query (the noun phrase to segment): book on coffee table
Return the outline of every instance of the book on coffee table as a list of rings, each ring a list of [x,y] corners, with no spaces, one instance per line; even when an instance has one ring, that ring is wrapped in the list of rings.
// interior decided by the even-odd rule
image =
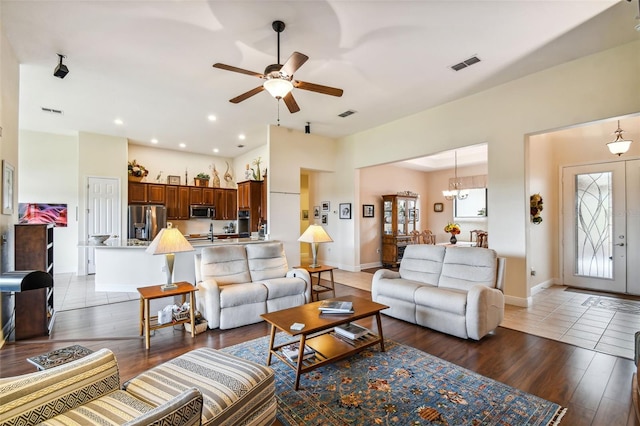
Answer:
[[[289,360],[296,363],[299,355],[299,343],[292,343],[281,348],[282,352]],[[305,347],[303,355],[303,359],[307,359],[311,358],[315,356],[315,352],[312,348],[305,344]]]
[[[354,313],[352,302],[348,301],[322,301],[318,309],[323,313]]]
[[[369,333],[370,330],[357,324],[353,323],[349,323],[341,325],[334,327],[334,331],[339,334],[353,340],[358,339]]]

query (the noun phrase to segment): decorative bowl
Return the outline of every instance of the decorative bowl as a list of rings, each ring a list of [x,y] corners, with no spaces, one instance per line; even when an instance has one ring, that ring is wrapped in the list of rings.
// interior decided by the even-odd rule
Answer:
[[[96,244],[101,244],[109,238],[110,238],[110,235],[91,235],[89,239],[90,242]]]

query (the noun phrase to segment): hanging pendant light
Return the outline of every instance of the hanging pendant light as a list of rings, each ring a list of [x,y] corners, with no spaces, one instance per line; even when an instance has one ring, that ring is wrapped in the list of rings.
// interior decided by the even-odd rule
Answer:
[[[614,134],[616,135],[616,139],[614,141],[607,143],[607,147],[611,153],[620,156],[628,151],[632,142],[631,140],[624,140],[622,136],[623,131],[620,127],[620,122],[618,119],[618,127]]]
[[[467,190],[462,189],[461,182],[458,181],[457,172],[457,151],[454,151],[454,178],[453,182],[450,181],[449,185],[449,189],[441,192],[446,200],[451,200],[456,199],[462,200],[467,198],[469,194]]]

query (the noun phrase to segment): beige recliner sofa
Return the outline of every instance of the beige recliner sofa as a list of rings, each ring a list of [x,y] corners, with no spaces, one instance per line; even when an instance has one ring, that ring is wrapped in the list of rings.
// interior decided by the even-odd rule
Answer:
[[[372,280],[372,300],[390,306],[381,313],[452,335],[479,340],[498,326],[504,317],[504,303],[503,286],[505,259],[497,256],[494,250],[484,248],[466,247],[450,247],[422,244],[407,246],[400,264],[399,272],[384,269],[376,271]]]
[[[207,321],[209,328],[229,329],[262,321],[261,314],[301,305],[311,301],[311,280],[308,272],[303,269],[289,269],[283,246],[281,242],[232,245],[215,246],[203,248],[201,255],[196,255],[196,283],[199,290],[196,294],[197,308]]]

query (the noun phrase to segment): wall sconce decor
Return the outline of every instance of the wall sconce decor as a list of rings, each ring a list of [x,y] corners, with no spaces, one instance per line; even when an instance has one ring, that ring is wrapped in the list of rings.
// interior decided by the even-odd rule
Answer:
[[[531,222],[534,224],[540,224],[543,220],[541,216],[541,212],[543,209],[543,199],[539,193],[530,196],[530,210]]]

